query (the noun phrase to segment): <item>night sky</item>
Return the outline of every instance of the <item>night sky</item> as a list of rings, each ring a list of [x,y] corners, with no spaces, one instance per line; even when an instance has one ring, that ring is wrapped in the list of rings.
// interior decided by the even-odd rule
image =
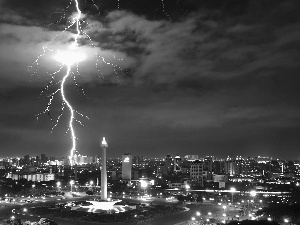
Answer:
[[[77,149],[82,155],[100,155],[99,142],[105,135],[109,146],[107,157],[119,157],[126,152],[147,157],[163,157],[168,154],[177,155],[197,154],[201,157],[208,155],[223,157],[241,155],[245,157],[264,156],[288,159],[300,159],[300,62],[300,0],[254,0],[178,0],[93,0],[78,0],[84,17],[82,24],[83,31],[90,36],[92,42],[82,35],[79,40],[81,49],[86,55],[85,61],[79,63],[78,70],[81,76],[76,73],[76,65],[72,68],[79,86],[75,85],[72,78],[67,80],[66,94],[69,101],[76,110],[90,119],[77,117],[85,126],[76,123]],[[54,85],[40,94],[51,80],[50,74],[60,68],[53,56],[57,50],[64,49],[74,40],[74,26],[64,32],[76,10],[73,3],[64,11],[69,4],[69,0],[0,0],[0,156],[35,156],[44,153],[48,156],[67,156],[71,147],[71,140],[67,124],[70,113],[66,108],[57,126],[51,131],[53,125],[47,113],[40,116],[37,121],[36,115],[47,107],[47,95],[59,87],[58,83],[66,72],[66,68],[55,75]],[[51,113],[54,120],[60,115],[62,99],[59,94],[54,96]],[[46,51],[45,56],[40,58],[35,75],[36,64],[31,65],[43,52],[43,47],[47,44],[54,51]],[[118,65],[115,74],[112,65]],[[96,70],[97,54],[100,55]],[[111,65],[105,64],[102,57]]]

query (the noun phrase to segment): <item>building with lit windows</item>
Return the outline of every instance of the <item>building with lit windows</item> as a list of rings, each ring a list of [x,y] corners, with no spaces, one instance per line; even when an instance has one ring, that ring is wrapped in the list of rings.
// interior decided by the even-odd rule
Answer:
[[[125,181],[131,181],[132,169],[132,155],[129,153],[124,153],[122,156],[122,180]]]
[[[74,163],[78,165],[92,164],[94,161],[93,157],[89,156],[85,156],[78,154],[79,155],[75,154],[74,155]]]
[[[29,166],[24,169],[24,170],[16,172],[10,173],[8,174],[7,178],[11,178],[13,180],[20,180],[24,179],[28,181],[38,182],[45,181],[51,181],[55,180],[55,174],[51,172],[53,171],[43,173],[41,172],[37,172],[35,168],[30,166]]]
[[[204,170],[207,171],[207,178],[208,180],[212,180],[213,179],[212,175],[213,167],[213,158],[215,157],[211,156],[206,156],[204,159]]]
[[[194,161],[199,159],[198,155],[187,155],[183,158],[185,158],[185,160],[190,161]]]
[[[193,183],[197,183],[198,185],[203,186],[204,177],[203,174],[203,165],[204,167],[203,163],[198,160],[195,161],[191,163],[190,172],[190,177]]]
[[[181,172],[181,157],[177,154],[174,159],[174,172]]]
[[[173,165],[173,160],[171,156],[169,155],[167,155],[164,162],[164,174],[166,175],[170,172]]]

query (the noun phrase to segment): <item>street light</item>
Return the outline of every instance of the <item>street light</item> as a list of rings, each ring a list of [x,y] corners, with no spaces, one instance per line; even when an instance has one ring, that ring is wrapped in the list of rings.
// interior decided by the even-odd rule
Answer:
[[[144,180],[140,180],[141,190],[142,188],[143,194],[141,197],[143,197],[147,192],[148,182]]]
[[[236,188],[232,187],[231,189],[230,187],[230,191],[232,195],[232,205],[233,203],[233,195],[235,191],[236,193]]]
[[[198,210],[196,213],[197,216],[200,216],[201,214]]]
[[[74,183],[74,181],[72,179],[70,182],[71,188],[71,193],[72,191],[72,186]]]
[[[90,181],[90,187],[93,192],[93,186],[94,182],[92,181]]]
[[[253,191],[250,191],[250,194],[253,198],[253,202],[254,200],[254,199],[257,193],[255,190],[251,190]]]
[[[60,189],[61,183],[59,180],[56,184],[58,191]]]
[[[225,205],[223,206],[224,212],[225,213],[226,206]]]
[[[148,184],[145,180],[141,180],[140,183],[142,188],[147,188]]]

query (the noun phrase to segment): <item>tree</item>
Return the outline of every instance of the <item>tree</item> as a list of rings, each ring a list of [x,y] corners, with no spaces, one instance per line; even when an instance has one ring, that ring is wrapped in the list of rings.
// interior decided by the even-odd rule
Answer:
[[[197,202],[203,203],[203,200],[202,195],[198,195],[196,199]]]
[[[178,195],[177,198],[178,201],[182,202],[186,199],[185,196],[181,195]]]
[[[9,224],[14,225],[22,225],[22,223],[20,219],[18,218],[10,221],[12,222]]]
[[[41,218],[39,222],[38,221],[38,225],[58,225],[55,221],[45,218]]]
[[[93,191],[89,190],[85,192],[87,193],[85,194],[89,195],[93,195]]]

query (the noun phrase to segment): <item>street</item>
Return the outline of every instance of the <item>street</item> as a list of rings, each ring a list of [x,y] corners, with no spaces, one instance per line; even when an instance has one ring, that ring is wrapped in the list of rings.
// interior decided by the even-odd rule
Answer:
[[[196,222],[201,220],[204,221],[215,219],[215,221],[221,222],[225,220],[237,220],[250,219],[248,215],[241,217],[237,217],[238,213],[238,208],[230,205],[223,205],[211,203],[205,202],[207,203],[195,204],[189,204],[185,205],[186,211],[160,216],[151,220],[143,222],[140,224],[150,225],[163,224],[167,225],[182,224],[188,224],[188,221],[192,221]],[[19,218],[23,221],[29,220],[30,221],[40,221],[41,216],[28,214],[26,209],[33,207],[43,206],[49,204],[61,202],[62,203],[77,200],[87,200],[95,197],[91,196],[87,196],[83,197],[75,197],[64,199],[53,198],[49,198],[44,200],[40,200],[32,203],[12,203],[4,202],[0,203],[1,219],[8,219],[12,217],[10,216],[15,216],[15,218]],[[82,221],[76,221],[68,219],[53,217],[46,217],[55,221],[60,225],[76,225],[82,224]],[[163,201],[155,202],[152,201],[153,204],[161,204]],[[96,224],[93,222],[83,222],[86,224]],[[121,225],[130,224],[131,223],[115,223]],[[135,202],[141,202],[141,200],[129,200]],[[165,202],[163,203],[171,205],[177,203],[169,203]],[[128,199],[123,200],[128,201]]]

